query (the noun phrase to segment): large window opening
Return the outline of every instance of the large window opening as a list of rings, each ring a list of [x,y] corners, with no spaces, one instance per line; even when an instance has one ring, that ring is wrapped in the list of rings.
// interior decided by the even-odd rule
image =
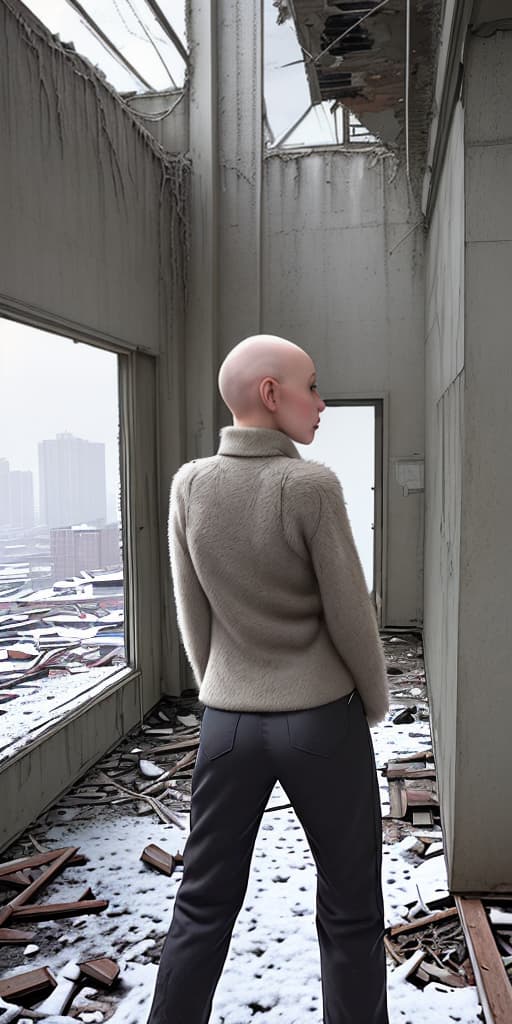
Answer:
[[[185,0],[85,0],[26,0],[26,5],[51,32],[59,35],[65,44],[71,45],[104,73],[113,87],[121,93],[153,92],[183,89],[185,80],[188,60]]]
[[[366,583],[379,610],[380,604],[381,582],[381,547],[382,525],[381,520],[382,496],[382,402],[370,400],[361,405],[361,400],[329,402],[321,418],[321,425],[312,444],[308,446],[298,446],[303,457],[321,462],[334,471],[340,480],[355,541],[364,571]]]
[[[265,137],[267,153],[285,149],[311,147],[376,145],[381,140],[364,125],[353,110],[340,98],[344,95],[350,96],[355,92],[350,73],[343,72],[342,55],[336,53],[336,45],[340,46],[342,39],[350,37],[358,47],[364,46],[364,26],[359,24],[362,12],[357,5],[350,5],[348,10],[338,10],[336,5],[332,5],[331,15],[317,39],[313,30],[310,41],[307,25],[316,23],[314,15],[309,18],[303,4],[293,4],[285,0],[262,0],[264,16],[264,67]],[[322,80],[328,67],[330,71],[328,83]],[[371,12],[371,4],[365,4],[365,14]],[[340,67],[333,79],[333,70],[338,62]],[[326,30],[332,20],[333,27]]]
[[[127,663],[124,626],[123,541],[120,478],[118,356],[114,353],[0,318],[0,367],[3,386],[0,407],[0,762],[69,712],[86,694],[109,682]]]

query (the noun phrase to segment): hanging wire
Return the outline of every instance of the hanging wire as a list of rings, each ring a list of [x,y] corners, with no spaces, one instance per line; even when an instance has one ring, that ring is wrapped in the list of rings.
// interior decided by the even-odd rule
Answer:
[[[118,0],[112,0],[115,9],[118,15],[121,22],[128,33],[135,38],[145,42],[145,38],[141,33],[135,32],[128,22],[120,7]]]
[[[163,120],[170,115],[182,100],[184,95],[183,91],[181,94],[171,106],[165,110],[157,112],[142,112],[136,108],[130,108],[133,110],[137,117],[152,122],[158,122]]]
[[[311,63],[315,64],[336,45],[341,41],[363,22],[368,18],[390,2],[390,0],[382,0],[375,7],[365,13],[360,19],[355,22],[334,40],[318,54],[314,58],[301,44],[301,49]],[[282,66],[286,67],[308,62],[303,60],[297,60]]]
[[[133,5],[130,0],[124,0],[132,12],[142,29],[166,71],[172,84],[173,88],[178,88],[170,70],[146,26]]]
[[[368,11],[358,20],[354,23],[339,36],[335,39],[315,57],[313,58],[313,62],[317,63],[319,59],[327,53],[356,28],[369,17],[377,12],[381,8],[391,1],[389,0],[382,0],[375,7]]]
[[[154,16],[171,40],[180,55],[186,64],[188,64],[188,53],[179,36],[160,7],[156,0],[144,0],[150,8]]]
[[[153,87],[146,80],[118,49],[112,41],[88,13],[78,0],[65,0],[71,6],[80,17],[85,24],[85,26],[116,60],[150,91],[153,91]]]

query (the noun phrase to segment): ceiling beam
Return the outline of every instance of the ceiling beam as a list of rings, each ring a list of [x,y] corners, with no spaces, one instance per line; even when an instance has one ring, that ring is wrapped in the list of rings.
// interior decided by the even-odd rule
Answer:
[[[154,87],[146,80],[117,48],[110,38],[107,36],[78,0],[65,0],[84,20],[87,24],[106,46],[116,57],[127,70],[133,75],[150,91],[154,91]]]
[[[166,33],[176,48],[186,65],[188,65],[188,54],[181,40],[156,1],[157,0],[144,0],[163,29]]]

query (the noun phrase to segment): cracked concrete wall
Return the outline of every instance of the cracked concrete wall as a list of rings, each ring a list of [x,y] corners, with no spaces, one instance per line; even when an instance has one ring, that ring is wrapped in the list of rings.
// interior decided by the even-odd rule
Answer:
[[[385,486],[387,497],[385,622],[403,626],[418,621],[422,613],[422,494],[404,497],[396,482],[393,457],[423,452],[423,319],[422,236],[419,214],[409,196],[404,173],[381,155],[313,152],[296,159],[264,156],[262,132],[262,32],[260,3],[218,2],[213,13],[205,0],[193,0],[190,25],[191,63],[190,125],[192,161],[192,239],[190,278],[190,311],[195,323],[189,326],[187,349],[188,455],[210,454],[216,447],[218,426],[230,420],[221,402],[214,405],[217,367],[226,353],[243,337],[263,330],[289,336],[312,352],[329,397],[385,396],[387,404]],[[214,110],[213,130],[205,131],[207,111]]]

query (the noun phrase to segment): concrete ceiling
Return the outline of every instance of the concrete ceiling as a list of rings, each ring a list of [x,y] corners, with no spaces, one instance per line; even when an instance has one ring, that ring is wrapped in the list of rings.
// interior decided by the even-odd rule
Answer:
[[[332,0],[282,0],[280,7],[281,17],[291,15],[295,23],[298,39],[303,51],[312,101],[337,100],[356,114],[369,130],[385,143],[399,146],[403,143],[405,116],[406,32],[406,0],[388,0],[383,5],[377,0]],[[436,37],[440,0],[411,0],[410,20],[409,77],[409,137],[417,155],[425,149],[431,108]]]

